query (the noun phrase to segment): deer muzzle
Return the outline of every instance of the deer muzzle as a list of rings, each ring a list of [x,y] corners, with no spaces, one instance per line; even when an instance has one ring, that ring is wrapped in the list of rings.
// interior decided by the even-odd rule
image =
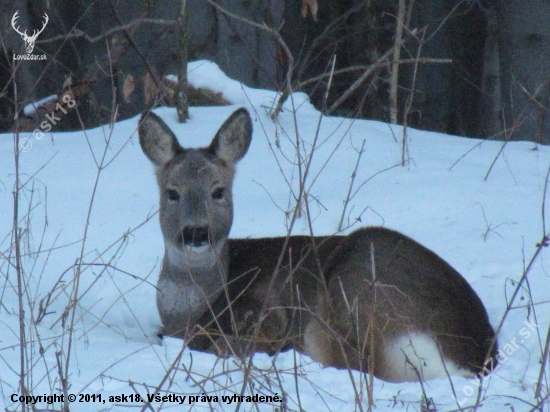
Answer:
[[[197,253],[201,253],[207,251],[210,247],[210,239],[209,230],[207,226],[185,226],[178,234],[176,240],[178,247],[187,251]]]

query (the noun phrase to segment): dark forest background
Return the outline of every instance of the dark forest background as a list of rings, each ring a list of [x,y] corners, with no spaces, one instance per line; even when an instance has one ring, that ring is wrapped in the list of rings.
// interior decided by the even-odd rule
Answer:
[[[453,134],[504,140],[527,140],[549,145],[550,2],[545,0],[414,0],[187,0],[188,51],[190,60],[205,59],[214,60],[227,75],[249,86],[285,91],[306,91],[317,107],[327,114],[375,119]],[[70,94],[78,106],[56,128],[64,130],[95,126],[130,117],[155,105],[174,103],[174,87],[164,76],[178,72],[182,0],[13,0],[0,3],[0,132],[13,130],[16,111],[23,129],[34,130],[48,112],[47,107],[25,116],[21,109],[29,103],[48,96]],[[49,17],[48,24],[37,38],[33,54],[45,54],[47,59],[38,61],[14,60],[15,55],[25,54],[25,43],[12,26],[13,15],[17,11],[17,27],[29,34],[43,26],[45,12]],[[192,89],[191,104],[214,104],[223,102],[222,96]]]

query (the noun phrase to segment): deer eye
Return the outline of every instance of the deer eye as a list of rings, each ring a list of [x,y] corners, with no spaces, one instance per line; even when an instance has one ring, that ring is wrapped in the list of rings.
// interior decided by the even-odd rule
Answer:
[[[223,199],[225,193],[225,189],[222,187],[218,187],[213,190],[211,195],[213,199],[218,200]]]
[[[174,201],[176,201],[180,199],[180,195],[179,194],[176,190],[172,189],[167,189],[166,192],[165,192],[169,200]]]

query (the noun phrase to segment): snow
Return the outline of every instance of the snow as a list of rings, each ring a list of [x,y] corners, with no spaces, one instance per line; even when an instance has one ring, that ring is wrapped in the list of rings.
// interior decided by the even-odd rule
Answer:
[[[24,114],[28,116],[35,112],[37,108],[41,106],[50,101],[57,100],[58,96],[56,95],[51,95],[45,98],[27,105],[23,108],[23,110]]]
[[[194,401],[194,410],[235,410],[235,404],[220,399],[234,394],[284,396],[287,410],[342,411],[367,410],[366,376],[323,367],[292,351],[276,356],[255,355],[249,373],[256,386],[243,388],[245,365],[240,361],[182,349],[183,341],[169,338],[161,343],[156,336],[160,322],[155,303],[155,285],[164,249],[158,221],[158,193],[153,168],[138,146],[137,117],[96,129],[70,133],[20,134],[30,145],[20,155],[20,180],[26,184],[21,192],[19,210],[25,294],[27,386],[31,395],[60,394],[60,378],[68,361],[69,394],[101,394],[103,402],[71,403],[72,411],[127,411],[129,405],[144,405],[139,402],[110,402],[108,396],[156,393],[195,396],[205,393],[219,398],[219,402]],[[514,291],[543,236],[543,214],[550,219],[548,206],[543,210],[545,180],[550,163],[550,148],[527,142],[508,142],[499,156],[503,142],[477,140],[408,129],[408,162],[400,167],[402,127],[374,121],[321,117],[301,92],[290,96],[276,123],[268,115],[279,95],[270,91],[250,89],[226,77],[215,64],[203,61],[190,64],[189,81],[195,86],[222,92],[235,105],[226,107],[192,107],[187,124],[178,124],[175,109],[163,108],[155,110],[175,132],[184,147],[206,146],[225,119],[238,107],[247,107],[254,119],[254,135],[249,152],[239,164],[234,189],[235,215],[231,237],[285,236],[298,187],[297,140],[303,162],[312,161],[306,184],[315,235],[337,233],[362,142],[364,147],[343,221],[346,233],[362,225],[381,225],[398,230],[427,246],[451,264],[470,282],[485,304],[492,324],[497,328]],[[540,361],[550,321],[548,250],[542,249],[499,333],[499,344],[506,355],[499,370],[483,381],[481,411],[529,410],[538,402],[533,393],[541,370]],[[22,407],[10,399],[13,393],[19,396],[20,349],[19,306],[12,234],[15,172],[12,134],[0,135],[0,406],[13,410]],[[423,388],[438,410],[458,410],[476,404],[478,381],[457,377],[426,381]],[[417,383],[389,383],[374,379],[373,397],[378,410],[408,411],[421,409],[422,387]],[[74,319],[63,316],[79,269],[79,298],[75,312],[72,348],[67,360],[68,334],[63,332]],[[183,410],[173,398],[150,404],[154,410]],[[243,402],[240,410],[272,410],[281,404]],[[293,228],[293,234],[309,234],[305,211]],[[46,313],[36,327],[30,327],[44,306]],[[542,396],[548,393],[548,381],[545,377]],[[48,407],[61,410],[60,403]]]

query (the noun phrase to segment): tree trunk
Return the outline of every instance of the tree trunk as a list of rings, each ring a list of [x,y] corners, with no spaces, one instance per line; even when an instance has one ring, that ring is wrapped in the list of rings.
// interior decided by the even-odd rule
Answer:
[[[499,49],[501,76],[502,103],[506,138],[514,140],[529,140],[546,144],[550,144],[550,120],[548,110],[550,101],[549,96],[550,64],[550,3],[546,0],[531,0],[527,6],[523,0],[497,0],[497,15],[499,27]]]
[[[180,26],[179,41],[179,57],[178,80],[176,102],[179,123],[183,123],[190,118],[189,113],[189,105],[187,93],[188,79],[187,75],[188,55],[188,13],[187,0],[182,0],[179,22]]]

